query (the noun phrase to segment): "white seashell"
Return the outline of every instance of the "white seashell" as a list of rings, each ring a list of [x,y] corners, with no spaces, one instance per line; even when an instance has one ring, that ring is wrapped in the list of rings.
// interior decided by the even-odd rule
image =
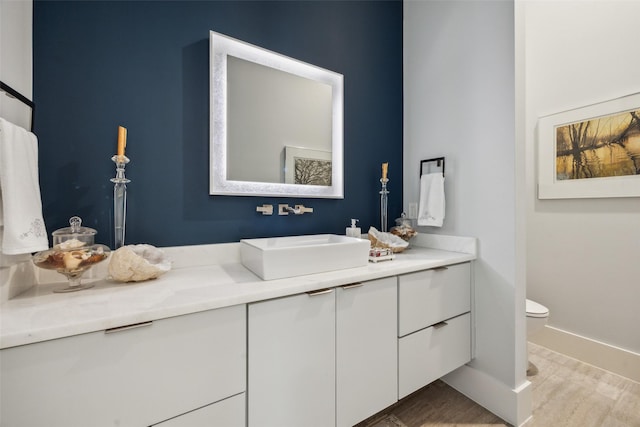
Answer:
[[[81,241],[77,239],[73,238],[74,239],[69,239],[63,242],[56,245],[55,245],[54,249],[66,251],[67,250],[71,250],[75,249],[80,248],[86,245],[86,242]]]
[[[404,250],[410,244],[406,241],[399,237],[391,233],[383,232],[379,231],[374,227],[370,227],[368,232],[369,238],[372,242],[372,247],[384,247],[391,248],[393,252],[400,252]]]
[[[163,251],[151,245],[145,244],[131,245],[124,246],[111,253],[108,269],[109,273],[114,280],[125,282],[134,282],[147,280],[156,278],[165,273],[171,269],[171,262],[165,256]]]

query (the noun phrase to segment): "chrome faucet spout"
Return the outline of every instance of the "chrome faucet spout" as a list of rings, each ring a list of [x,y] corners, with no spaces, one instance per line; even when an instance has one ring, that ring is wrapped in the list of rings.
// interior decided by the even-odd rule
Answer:
[[[314,208],[308,208],[303,205],[295,205],[295,207],[292,207],[286,204],[279,204],[278,207],[278,215],[287,215],[290,213],[297,215],[300,215],[306,213],[312,213]]]

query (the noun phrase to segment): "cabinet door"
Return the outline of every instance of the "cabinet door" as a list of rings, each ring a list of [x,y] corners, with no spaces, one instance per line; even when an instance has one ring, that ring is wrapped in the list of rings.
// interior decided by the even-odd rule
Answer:
[[[392,277],[348,286],[338,287],[336,299],[336,368],[337,374],[336,401],[337,426],[352,426],[397,401],[397,342],[397,277]]]
[[[403,275],[399,277],[399,333],[400,337],[435,324],[442,321],[470,311],[471,289],[470,262]]]
[[[99,426],[147,426],[245,391],[246,355],[246,307],[242,305],[159,320],[141,327],[105,332],[97,332],[5,349],[0,352],[1,399],[0,404],[0,425],[4,427],[39,426],[56,427]]]
[[[168,420],[154,425],[158,427],[213,427],[217,426],[224,427],[245,427],[245,392],[226,399]]]
[[[248,309],[248,425],[255,427],[331,426],[335,424],[335,291],[325,289],[325,293],[303,294],[251,304]]]

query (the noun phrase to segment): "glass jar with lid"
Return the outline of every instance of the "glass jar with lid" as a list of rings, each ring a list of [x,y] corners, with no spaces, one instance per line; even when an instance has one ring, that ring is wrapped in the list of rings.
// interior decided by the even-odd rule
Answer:
[[[54,289],[54,292],[68,292],[91,288],[93,284],[82,284],[80,280],[82,275],[94,265],[104,260],[109,256],[110,250],[107,246],[93,243],[97,230],[81,226],[82,221],[80,217],[75,216],[69,219],[70,226],[56,230],[52,233],[53,241],[53,248],[37,253],[32,257],[35,265],[41,268],[54,270],[63,275],[69,280],[66,287]]]

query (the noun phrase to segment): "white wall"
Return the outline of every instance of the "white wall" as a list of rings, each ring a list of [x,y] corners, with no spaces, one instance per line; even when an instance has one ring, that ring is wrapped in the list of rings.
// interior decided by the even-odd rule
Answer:
[[[0,5],[0,80],[28,98],[32,100],[32,16],[33,4],[31,0],[1,0]],[[29,108],[17,100],[8,98],[5,94],[0,94],[0,116],[14,123],[29,129],[31,121],[31,112]]]
[[[0,0],[0,80],[32,100],[32,16],[33,4],[31,0]],[[0,253],[0,301],[4,301],[20,293],[25,290],[26,283],[33,283],[33,270],[29,265],[28,256],[7,256]],[[18,100],[7,97],[4,93],[0,93],[0,116],[16,124],[29,129],[31,125],[31,110]]]
[[[519,425],[530,413],[530,398],[526,376],[526,354],[524,296],[524,206],[516,195],[524,193],[524,167],[516,169],[516,164],[524,165],[522,144],[516,144],[516,58],[515,9],[513,1],[404,1],[404,210],[418,201],[419,159],[446,156],[445,194],[447,214],[442,229],[420,227],[419,232],[472,236],[479,238],[479,258],[474,265],[475,285],[476,359],[468,366],[446,379],[449,383],[510,422]]]
[[[615,356],[607,356],[598,361],[568,342],[576,338],[559,332],[566,332],[640,355],[640,311],[637,306],[640,301],[640,198],[538,200],[536,194],[537,167],[535,130],[538,117],[611,99],[640,91],[639,19],[640,1],[526,1],[526,122],[527,176],[527,295],[550,308],[549,325],[554,329],[547,329],[537,341],[573,356],[629,376],[629,371],[621,371],[610,364]],[[640,381],[640,358],[635,358],[636,381]]]

